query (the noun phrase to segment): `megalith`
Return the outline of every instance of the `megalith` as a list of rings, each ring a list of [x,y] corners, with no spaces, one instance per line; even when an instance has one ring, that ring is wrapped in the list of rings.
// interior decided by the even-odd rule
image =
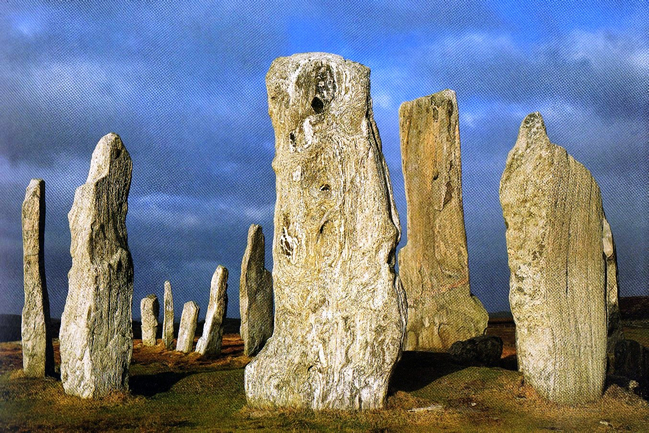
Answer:
[[[144,346],[156,346],[156,337],[158,325],[159,309],[159,304],[157,296],[152,293],[141,300],[141,326],[142,342]]]
[[[193,345],[199,312],[199,306],[193,301],[187,301],[184,305],[181,318],[177,342],[176,351],[187,353],[191,352]]]
[[[613,370],[614,364],[615,350],[617,343],[625,339],[622,326],[618,298],[618,274],[616,252],[614,239],[610,225],[605,216],[602,220],[603,239],[602,239],[605,262],[607,321],[607,355],[609,363],[609,371]]]
[[[94,150],[87,182],[76,190],[72,208],[68,215],[70,225],[72,266],[68,274],[69,288],[61,323],[60,340],[61,362],[61,377],[65,393],[86,398],[102,397],[114,391],[128,391],[128,371],[132,353],[132,324],[133,266],[128,246],[126,225],[127,201],[131,180],[132,164],[130,156],[118,135],[111,133],[101,139]]]
[[[261,225],[252,224],[249,228],[246,248],[242,260],[240,280],[240,315],[241,319],[240,334],[244,342],[244,356],[254,356],[259,352],[273,332],[273,283],[271,273],[265,269],[265,240]]]
[[[23,264],[24,268],[24,306],[22,312],[21,332],[22,344],[23,368],[24,374],[28,377],[41,377],[54,374],[54,361],[51,330],[49,299],[46,284],[44,265],[44,252],[45,202],[45,182],[41,179],[32,179],[27,187],[22,209]]]
[[[276,150],[273,166],[276,176],[277,198],[274,217],[273,280],[275,299],[275,325],[273,335],[245,370],[245,388],[248,404],[254,407],[284,407],[351,410],[384,408],[389,379],[401,354],[406,324],[405,294],[394,268],[396,247],[400,234],[400,226],[377,128],[373,118],[370,91],[370,69],[336,55],[321,53],[306,53],[275,59],[266,77],[270,116],[275,130]]]
[[[167,349],[171,349],[173,347],[174,333],[174,309],[172,287],[169,281],[165,281],[164,286],[164,303],[163,320],[162,337],[163,343]]]
[[[483,335],[487,327],[488,314],[478,299],[470,292],[467,242],[464,223],[461,177],[461,158],[458,109],[455,91],[444,91],[403,103],[399,109],[402,163],[407,206],[407,245],[400,250],[398,257],[400,278],[407,296],[408,318],[405,350],[428,351],[446,351],[455,342]]]
[[[607,338],[605,262],[603,258],[603,213],[600,189],[588,170],[560,147],[549,141],[541,113],[532,113],[523,120],[515,146],[509,153],[500,184],[500,197],[506,228],[506,236],[510,273],[510,306],[516,325],[516,339],[518,363],[526,381],[544,397],[555,402],[573,404],[595,400],[601,396],[606,372]]]
[[[209,302],[208,306],[202,335],[199,339],[196,346],[196,352],[202,355],[219,355],[221,351],[223,333],[228,301],[227,292],[227,286],[228,272],[227,268],[219,265],[212,276]]]

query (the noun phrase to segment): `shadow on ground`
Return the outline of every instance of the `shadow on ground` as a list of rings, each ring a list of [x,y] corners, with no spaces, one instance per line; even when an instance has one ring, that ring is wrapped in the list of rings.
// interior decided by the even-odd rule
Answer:
[[[135,375],[130,377],[129,382],[129,386],[132,394],[147,397],[151,397],[157,394],[169,391],[176,383],[188,376],[195,374],[191,372],[162,372],[162,373],[143,375]]]

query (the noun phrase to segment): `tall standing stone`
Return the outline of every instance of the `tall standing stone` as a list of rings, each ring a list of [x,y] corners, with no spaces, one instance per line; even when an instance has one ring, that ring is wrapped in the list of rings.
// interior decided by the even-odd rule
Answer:
[[[128,195],[131,181],[132,161],[119,136],[112,133],[102,137],[93,153],[89,174],[85,184],[77,188],[72,208],[68,215],[70,225],[72,266],[68,275],[69,287],[65,308],[61,320],[60,342],[61,360],[61,377],[65,393],[86,398],[102,397],[113,391],[128,391],[128,373],[132,352],[132,324],[133,266],[128,247],[126,221]]]
[[[202,355],[217,355],[221,353],[222,340],[224,329],[224,323],[226,315],[228,298],[227,295],[227,289],[228,269],[222,266],[218,266],[213,275],[211,283],[210,297],[202,336],[199,339],[196,346],[196,351]]]
[[[335,55],[320,53],[309,53],[275,59],[266,77],[270,115],[275,130],[276,150],[273,166],[276,176],[277,199],[274,220],[275,231],[273,244],[275,308],[275,332],[245,371],[245,387],[248,403],[255,407],[291,407],[319,409],[373,409],[384,407],[389,380],[402,349],[406,324],[405,294],[394,268],[395,251],[400,235],[400,226],[377,128],[373,119],[368,68]]]
[[[607,321],[607,330],[608,334],[607,345],[607,354],[611,370],[614,365],[615,350],[617,343],[624,340],[624,336],[621,321],[618,299],[618,274],[615,243],[610,225],[604,216],[602,223],[603,238],[602,238],[605,263],[606,289]]]
[[[152,293],[141,300],[141,326],[142,342],[144,346],[155,346],[157,342],[156,337],[158,324],[159,310],[159,304],[157,296]]]
[[[516,326],[516,341],[519,366],[526,380],[543,396],[556,402],[573,404],[595,400],[601,396],[605,379],[607,337],[605,267],[603,258],[602,231],[603,211],[599,187],[587,169],[571,157],[563,148],[551,143],[547,136],[543,120],[539,112],[527,116],[522,123],[516,144],[509,154],[500,185],[500,199],[507,229],[506,234],[510,273],[510,303]]]
[[[164,344],[167,349],[171,349],[173,347],[174,333],[174,308],[172,290],[171,285],[169,281],[165,281],[164,286],[164,313],[162,335],[162,339]]]
[[[244,355],[249,356],[254,356],[260,351],[273,332],[273,285],[272,274],[265,267],[265,240],[261,225],[252,224],[249,228],[246,249],[242,260],[240,280],[240,315],[241,319],[240,334],[244,342]]]
[[[408,244],[399,251],[399,274],[407,295],[408,315],[406,350],[429,351],[446,351],[455,341],[462,341],[484,334],[487,327],[488,314],[478,299],[470,293],[467,243],[464,222],[461,179],[461,159],[458,110],[455,91],[445,90],[438,93],[403,103],[399,109],[402,162],[407,206]]]
[[[191,352],[193,345],[199,312],[199,307],[193,300],[185,303],[182,312],[178,336],[176,348],[176,351],[187,353]]]
[[[45,202],[45,182],[41,179],[32,179],[27,187],[22,209],[23,262],[24,268],[24,290],[25,300],[22,315],[21,331],[22,339],[23,370],[27,377],[43,377],[54,373],[54,362],[51,331],[49,299],[46,284],[44,265],[44,250]]]

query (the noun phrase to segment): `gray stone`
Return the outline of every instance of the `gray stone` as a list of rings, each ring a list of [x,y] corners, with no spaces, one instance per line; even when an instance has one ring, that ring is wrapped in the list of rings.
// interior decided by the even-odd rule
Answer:
[[[603,249],[605,260],[606,292],[607,318],[607,329],[608,333],[607,346],[607,354],[610,368],[614,363],[615,349],[618,343],[624,340],[624,335],[621,320],[618,299],[618,274],[615,243],[610,225],[605,217],[602,219],[603,243]]]
[[[407,204],[408,244],[399,251],[399,274],[407,295],[408,307],[408,324],[405,350],[430,351],[446,351],[454,342],[485,334],[489,315],[478,299],[470,293],[467,241],[464,224],[461,178],[461,160],[458,107],[455,92],[445,90],[438,93],[403,103],[399,109],[402,161]]]
[[[636,391],[645,398],[649,397],[649,348],[643,346],[636,341],[623,339],[617,342],[615,349],[615,375],[623,376],[629,379],[636,381],[639,385]]]
[[[213,275],[211,283],[210,297],[202,335],[199,339],[196,346],[196,351],[202,355],[219,355],[221,351],[223,333],[228,301],[227,292],[228,269],[222,266],[218,266]]]
[[[167,349],[171,349],[173,347],[174,335],[174,308],[172,290],[171,285],[169,281],[165,281],[164,286],[164,304],[162,336],[163,343]]]
[[[153,294],[151,294],[141,300],[141,324],[142,342],[144,346],[155,346],[157,342],[156,337],[158,324],[159,310],[159,304],[157,296]]]
[[[131,159],[119,136],[112,133],[102,137],[93,153],[87,182],[76,190],[73,206],[68,216],[70,225],[72,266],[68,275],[69,287],[65,308],[61,320],[60,340],[61,362],[61,377],[65,393],[86,398],[102,397],[112,392],[128,392],[128,373],[132,352],[132,323],[133,265],[127,242],[126,216],[128,207],[127,202],[131,179],[132,165]]]
[[[405,293],[394,270],[395,253],[400,234],[400,226],[378,132],[373,119],[368,68],[335,55],[320,53],[309,53],[275,59],[266,77],[270,116],[275,129],[276,151],[273,166],[276,176],[277,201],[274,215],[273,278],[275,297],[275,327],[273,335],[258,355],[245,369],[245,388],[248,404],[254,407],[290,407],[319,409],[374,409],[384,407],[390,377],[401,354],[406,325]]]
[[[178,336],[176,350],[181,352],[188,353],[192,351],[195,333],[199,312],[199,307],[193,300],[185,303],[182,312]]]
[[[588,170],[568,154],[565,150],[549,141],[541,114],[534,113],[527,116],[522,123],[516,144],[509,154],[500,185],[500,198],[505,221],[510,273],[510,306],[516,325],[517,360],[525,379],[543,396],[555,402],[574,404],[595,400],[601,396],[605,380],[607,335],[606,312],[605,265],[603,258],[602,229],[603,212],[600,189]]]
[[[244,342],[244,356],[254,356],[259,352],[273,332],[274,319],[273,314],[273,285],[271,273],[265,269],[265,239],[260,225],[252,224],[249,228],[246,249],[242,260],[240,280],[240,315],[241,319],[240,334]]]
[[[448,352],[454,362],[467,365],[490,366],[495,366],[499,364],[503,348],[503,342],[501,338],[497,336],[492,336],[483,335],[463,341],[458,341],[452,344]]]
[[[44,250],[45,202],[45,182],[41,179],[32,179],[27,187],[22,209],[23,262],[24,268],[24,293],[25,299],[22,314],[21,330],[22,340],[23,370],[26,377],[41,377],[54,374],[54,362],[51,331],[50,326],[50,311],[44,266]]]

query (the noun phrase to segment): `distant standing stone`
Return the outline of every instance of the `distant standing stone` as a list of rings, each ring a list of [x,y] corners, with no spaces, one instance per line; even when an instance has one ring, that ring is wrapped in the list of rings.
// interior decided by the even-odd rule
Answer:
[[[46,284],[44,265],[44,250],[45,202],[45,182],[41,179],[32,179],[27,187],[22,209],[23,262],[24,268],[24,292],[25,300],[22,312],[22,323],[21,327],[22,341],[23,369],[25,375],[29,377],[41,377],[54,374],[54,362],[51,331],[49,299]]]
[[[458,341],[452,344],[448,352],[451,356],[454,362],[467,365],[496,366],[499,362],[502,355],[503,346],[503,342],[501,338],[497,336],[492,336],[482,335],[463,341]]]
[[[171,285],[169,281],[165,281],[164,286],[164,313],[162,335],[162,339],[164,344],[167,349],[171,349],[173,347],[174,333],[174,308],[172,290]]]
[[[157,342],[156,337],[158,324],[159,310],[159,304],[157,296],[153,294],[151,294],[141,300],[141,325],[142,341],[144,346],[155,346]]]
[[[241,319],[240,334],[244,342],[244,356],[254,356],[259,352],[273,332],[274,321],[273,312],[273,283],[271,273],[265,269],[265,241],[261,226],[252,224],[249,228],[246,249],[242,260],[240,280],[240,315]]]
[[[177,342],[176,350],[181,352],[188,353],[192,351],[193,344],[199,312],[199,307],[194,301],[190,301],[185,303],[183,308]]]
[[[461,177],[461,158],[458,109],[455,91],[445,90],[438,93],[403,103],[399,109],[402,161],[407,204],[408,244],[399,251],[399,274],[407,295],[408,315],[406,350],[429,351],[446,351],[453,343],[484,334],[487,327],[488,314],[478,299],[470,293],[467,243],[464,222]]]
[[[516,144],[509,154],[500,185],[500,198],[507,229],[506,234],[510,273],[510,304],[516,327],[517,352],[519,367],[527,381],[543,396],[555,402],[574,404],[595,400],[601,396],[606,372],[607,340],[605,262],[603,258],[602,231],[603,212],[600,189],[588,170],[568,154],[565,150],[549,141],[541,114],[533,112],[523,120]]]
[[[227,288],[228,270],[222,266],[218,266],[212,277],[211,284],[210,297],[202,336],[199,339],[196,346],[196,351],[202,355],[217,355],[221,353],[222,340],[224,329],[224,323],[226,315],[228,298],[227,295]]]
[[[618,273],[615,243],[610,225],[605,217],[602,219],[603,229],[603,248],[605,260],[606,272],[606,294],[607,316],[607,329],[608,333],[607,348],[607,354],[609,362],[609,367],[614,367],[615,350],[617,343],[624,340],[624,335],[622,327],[620,313],[618,297]]]
[[[65,393],[86,398],[102,397],[113,391],[128,391],[128,374],[132,351],[132,323],[133,265],[127,242],[126,214],[128,206],[127,201],[131,180],[132,164],[131,159],[119,136],[112,133],[102,137],[93,153],[87,182],[76,190],[73,206],[68,216],[70,225],[72,266],[69,275],[69,290],[61,322],[60,340],[61,360],[61,377]]]

